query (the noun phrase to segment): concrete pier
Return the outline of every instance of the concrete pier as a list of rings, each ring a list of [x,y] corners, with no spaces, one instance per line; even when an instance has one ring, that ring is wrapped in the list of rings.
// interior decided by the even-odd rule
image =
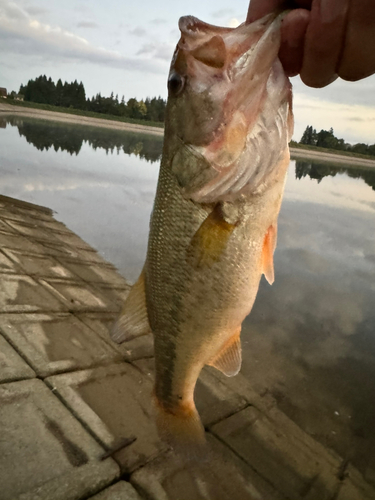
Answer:
[[[241,374],[233,378],[226,378],[213,368],[203,370],[196,389],[197,406],[207,432],[209,451],[204,459],[197,461],[177,455],[159,439],[153,420],[151,394],[153,383],[153,346],[151,337],[143,337],[119,346],[110,341],[108,331],[129,290],[129,284],[83,240],[54,218],[51,210],[9,198],[0,197],[0,500],[140,500],[282,500],[375,500],[375,490],[350,463],[317,442],[280,411],[272,397],[258,395]],[[117,452],[107,456],[116,447]]]

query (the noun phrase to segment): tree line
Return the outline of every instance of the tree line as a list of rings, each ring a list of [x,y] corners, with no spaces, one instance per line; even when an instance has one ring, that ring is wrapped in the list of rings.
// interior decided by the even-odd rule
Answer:
[[[33,120],[26,117],[16,116],[0,118],[0,127],[9,124],[18,128],[19,135],[25,138],[28,143],[34,145],[38,150],[45,151],[52,149],[55,151],[65,151],[73,155],[78,155],[84,143],[88,144],[95,150],[100,149],[104,149],[107,154],[118,154],[122,152],[128,155],[135,155],[151,163],[157,162],[161,159],[163,139],[161,136],[150,136],[146,134],[141,135],[131,132],[113,129],[105,129],[80,125],[50,122],[47,123],[43,122],[38,123]]]
[[[100,92],[91,98],[86,98],[86,93],[83,83],[75,81],[70,83],[64,82],[60,79],[55,84],[51,77],[47,78],[44,74],[34,80],[32,79],[25,85],[20,86],[19,94],[24,95],[24,101],[28,101],[32,102],[77,109],[91,111],[98,113],[110,114],[115,116],[160,122],[164,122],[166,101],[160,97],[148,98],[139,101],[135,98],[131,98],[126,101],[123,95],[121,99],[112,92],[109,97],[103,97]]]
[[[311,126],[307,126],[299,143],[302,144],[338,150],[375,156],[375,144],[370,145],[362,143],[358,143],[353,145],[346,143],[343,139],[335,137],[333,129],[331,127],[329,131],[325,130],[318,132]]]
[[[370,169],[366,170],[359,167],[354,169],[343,166],[332,165],[318,162],[311,160],[296,160],[295,175],[297,179],[300,179],[307,176],[320,182],[324,177],[329,176],[333,177],[340,173],[344,173],[350,177],[356,179],[360,178],[375,191],[375,171]]]

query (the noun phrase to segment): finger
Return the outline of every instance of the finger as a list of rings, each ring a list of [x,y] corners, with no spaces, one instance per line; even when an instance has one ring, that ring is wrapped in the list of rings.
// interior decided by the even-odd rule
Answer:
[[[307,9],[311,9],[312,0],[250,0],[246,23],[250,23],[255,21],[268,14],[281,9],[302,8]]]
[[[294,9],[284,17],[281,27],[281,45],[279,53],[279,57],[287,76],[294,76],[300,73],[303,61],[304,43],[304,39],[306,31],[310,18],[310,11],[303,9]]]
[[[336,70],[339,60],[341,49],[343,43],[349,0],[316,0],[312,5],[310,17],[310,21],[307,28],[305,38],[303,62],[300,74],[302,80],[306,85],[318,88],[326,86],[337,78]]]
[[[356,2],[352,2],[349,10],[345,41],[344,42],[344,49],[338,67],[338,72],[339,76],[346,80],[355,81],[369,76],[375,72],[375,12],[373,0],[357,0]]]
[[[273,12],[278,9],[282,8],[286,0],[251,0],[249,6],[246,23],[250,23],[255,21],[268,14]]]

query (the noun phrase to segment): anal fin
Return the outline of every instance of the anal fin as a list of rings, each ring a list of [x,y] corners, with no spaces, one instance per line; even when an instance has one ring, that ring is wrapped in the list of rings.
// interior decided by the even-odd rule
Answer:
[[[214,358],[207,363],[209,365],[214,367],[220,371],[224,374],[229,377],[237,375],[240,370],[242,361],[241,345],[240,336],[240,329],[236,334],[232,336],[229,340],[222,348]]]
[[[145,288],[145,282],[144,269],[138,279],[131,289],[126,299],[122,310],[119,317],[112,327],[110,334],[111,339],[116,343],[120,343],[131,340],[134,338],[151,333],[151,329],[149,323],[146,305]]]
[[[274,279],[274,270],[273,255],[276,247],[277,235],[277,228],[276,224],[269,227],[264,239],[262,254],[262,271],[269,284],[273,285]]]

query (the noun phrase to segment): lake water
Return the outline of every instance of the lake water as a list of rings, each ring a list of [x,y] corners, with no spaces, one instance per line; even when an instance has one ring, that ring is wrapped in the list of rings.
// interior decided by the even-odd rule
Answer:
[[[242,372],[261,393],[268,392],[275,397],[280,408],[317,439],[353,462],[369,480],[375,482],[375,170],[338,168],[333,165],[291,161],[284,199],[279,219],[279,239],[275,259],[275,283],[271,288],[263,278],[252,313],[244,322],[242,335],[244,352]],[[149,219],[155,191],[163,139],[120,131],[62,124],[9,116],[0,118],[0,193],[51,208],[56,211],[56,217],[94,247],[127,278],[134,281],[142,268],[146,250]]]

